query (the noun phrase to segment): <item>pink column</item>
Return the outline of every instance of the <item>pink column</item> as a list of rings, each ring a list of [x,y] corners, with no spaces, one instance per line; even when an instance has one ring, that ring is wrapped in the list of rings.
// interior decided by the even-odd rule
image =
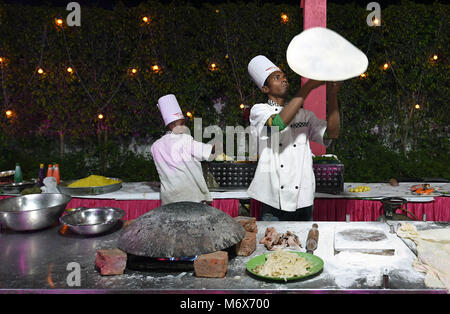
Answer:
[[[304,30],[313,27],[326,27],[326,0],[301,0],[301,8],[303,8],[303,18]],[[326,118],[326,86],[321,86],[310,93],[304,104],[304,108],[314,112],[318,118],[325,120]],[[321,155],[326,153],[326,149],[325,146],[312,142],[310,142],[312,152],[316,155]],[[302,77],[302,86],[308,79]]]

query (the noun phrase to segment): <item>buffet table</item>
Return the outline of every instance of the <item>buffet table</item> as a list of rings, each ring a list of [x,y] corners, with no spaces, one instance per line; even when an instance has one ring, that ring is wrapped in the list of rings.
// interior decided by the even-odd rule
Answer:
[[[432,183],[438,192],[428,196],[415,195],[408,189],[416,183],[402,183],[397,187],[393,187],[386,183],[344,183],[344,192],[338,195],[319,193],[315,194],[314,210],[313,219],[319,221],[346,221],[346,215],[350,215],[350,221],[375,221],[380,215],[381,199],[385,197],[402,197],[408,201],[407,208],[421,220],[424,213],[429,221],[450,221],[450,200],[449,196],[450,183]],[[82,207],[97,207],[104,206],[117,207],[126,211],[125,219],[134,219],[147,212],[161,205],[159,190],[150,184],[143,182],[136,182],[132,183],[124,183],[121,189],[115,192],[98,195],[74,197],[68,205],[69,208]],[[211,193],[214,200],[212,206],[225,212],[234,217],[239,215],[240,200],[250,200],[246,189],[211,189]],[[251,200],[250,207],[250,215],[259,218],[261,204],[255,200]],[[358,193],[349,192],[349,189],[360,185],[370,186],[370,191]],[[0,196],[1,199],[9,196]]]
[[[0,293],[176,293],[180,294],[197,293],[232,293],[236,294],[301,293],[446,293],[446,290],[427,287],[424,283],[424,274],[415,270],[412,265],[416,257],[404,242],[394,234],[389,234],[389,227],[386,223],[372,222],[319,222],[320,235],[317,249],[313,253],[324,261],[324,268],[319,274],[304,280],[288,282],[279,282],[267,281],[249,274],[246,270],[246,263],[255,256],[267,253],[267,249],[259,243],[255,252],[248,257],[238,256],[230,259],[226,278],[197,278],[193,271],[175,272],[125,270],[124,275],[108,276],[101,276],[94,266],[96,250],[115,248],[120,231],[120,226],[111,233],[95,237],[88,237],[62,232],[57,225],[44,230],[22,233],[4,229],[0,233]],[[346,252],[335,255],[334,248],[334,235],[337,227],[346,227],[383,230],[389,238],[389,245],[395,249],[394,255],[390,256]],[[293,231],[304,245],[311,222],[257,222],[258,229],[257,240],[262,238],[267,227],[275,227],[278,232]],[[448,228],[449,224],[430,222],[415,222],[417,229]],[[80,281],[72,281],[70,276],[78,268]]]

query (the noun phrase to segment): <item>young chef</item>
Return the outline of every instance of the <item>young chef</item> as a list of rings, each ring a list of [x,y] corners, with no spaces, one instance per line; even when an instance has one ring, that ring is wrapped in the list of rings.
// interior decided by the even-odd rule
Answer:
[[[274,220],[307,221],[312,220],[315,183],[312,161],[312,154],[309,144],[309,139],[325,146],[329,145],[332,139],[337,138],[339,133],[339,114],[337,96],[341,83],[327,83],[327,121],[318,119],[314,113],[302,107],[305,99],[313,89],[325,83],[321,81],[309,80],[304,85],[288,103],[286,99],[289,86],[285,73],[264,56],[259,55],[253,58],[248,65],[249,74],[263,93],[267,95],[268,102],[253,105],[250,114],[250,123],[255,135],[259,137],[259,142],[268,140],[270,136],[274,136],[273,127],[279,127],[279,142],[275,144],[271,143],[262,148],[254,178],[248,190],[249,196],[263,203],[261,216],[261,220]]]
[[[162,204],[163,205],[175,202],[186,201],[211,203],[212,199],[203,175],[200,161],[212,158],[211,154],[213,146],[209,144],[204,144],[194,140],[190,133],[189,129],[185,126],[186,121],[175,96],[171,94],[159,98],[158,102],[158,106],[161,112],[165,125],[168,130],[165,135],[155,142],[151,147],[151,152],[160,178],[161,186],[160,192]]]

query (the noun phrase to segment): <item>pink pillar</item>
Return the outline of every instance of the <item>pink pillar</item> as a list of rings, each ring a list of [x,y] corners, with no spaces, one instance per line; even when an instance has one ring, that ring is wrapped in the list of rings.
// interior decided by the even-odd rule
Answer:
[[[303,16],[304,30],[313,27],[326,27],[326,0],[301,0],[301,8],[303,8]],[[312,91],[307,98],[304,104],[304,108],[314,112],[318,118],[325,120],[326,118],[326,86],[324,85]],[[321,155],[326,153],[326,149],[325,146],[312,142],[310,142],[312,152],[316,155]],[[308,79],[302,77],[302,86]]]

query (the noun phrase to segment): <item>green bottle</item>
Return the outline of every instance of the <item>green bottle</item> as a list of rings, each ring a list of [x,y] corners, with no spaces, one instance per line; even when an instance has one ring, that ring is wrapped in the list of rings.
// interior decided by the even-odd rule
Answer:
[[[21,168],[19,163],[16,163],[16,165],[14,177],[14,182],[17,183],[21,183],[23,181]]]

